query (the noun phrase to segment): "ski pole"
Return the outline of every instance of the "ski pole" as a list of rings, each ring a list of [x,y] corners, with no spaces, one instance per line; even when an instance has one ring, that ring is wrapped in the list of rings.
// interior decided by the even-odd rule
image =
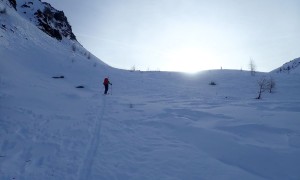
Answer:
[[[113,93],[112,84],[111,87],[111,96]]]

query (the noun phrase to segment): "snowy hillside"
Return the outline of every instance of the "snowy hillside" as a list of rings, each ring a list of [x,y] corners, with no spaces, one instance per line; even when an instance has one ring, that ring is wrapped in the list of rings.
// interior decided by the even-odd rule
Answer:
[[[280,67],[272,71],[272,72],[281,73],[295,73],[300,74],[300,58],[297,58],[291,61],[286,63]]]
[[[6,7],[6,12],[0,15],[0,22],[5,25],[0,31],[0,180],[16,179],[45,180],[95,180],[128,179],[132,180],[183,179],[207,180],[216,179],[220,180],[231,179],[255,180],[278,179],[296,180],[300,178],[300,98],[299,94],[300,84],[300,74],[271,74],[277,85],[273,93],[264,92],[261,100],[256,100],[258,88],[257,81],[264,76],[269,78],[270,74],[261,73],[251,76],[249,72],[236,70],[222,70],[206,71],[193,75],[170,72],[131,72],[112,68],[94,57],[88,58],[85,49],[77,43],[67,40],[58,41],[44,33],[25,17],[21,16],[12,8]],[[110,89],[110,95],[104,96],[102,81],[105,76],[109,76],[113,85]],[[4,1],[0,0],[0,6],[4,6]],[[75,88],[81,85],[85,88]],[[213,82],[217,85],[209,85]]]

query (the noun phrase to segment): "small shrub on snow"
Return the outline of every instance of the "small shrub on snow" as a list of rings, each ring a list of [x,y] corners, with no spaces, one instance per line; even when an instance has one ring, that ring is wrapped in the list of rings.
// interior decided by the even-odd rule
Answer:
[[[6,30],[6,25],[2,24],[0,28]]]
[[[258,97],[257,95],[256,99],[261,99],[261,97],[262,93],[266,91],[267,90],[270,92],[268,93],[272,93],[272,91],[275,87],[276,84],[274,79],[271,76],[268,80],[266,77],[261,77],[263,78],[259,79],[257,83],[258,83],[259,90],[258,93]]]
[[[0,8],[0,14],[6,14],[6,8],[4,7],[5,8]]]
[[[268,83],[266,77],[263,77],[257,81],[258,87],[259,87],[258,96],[257,95],[256,99],[261,99],[261,96],[263,92],[267,89]]]
[[[270,77],[270,79],[268,81],[268,85],[267,86],[270,94],[271,92],[272,94],[272,91],[275,87],[276,86],[276,82],[275,82],[274,78]]]
[[[251,75],[254,76],[255,76],[256,70],[256,66],[252,58],[250,58],[249,66]]]
[[[63,79],[65,77],[63,76],[54,76],[51,78],[56,79]]]
[[[135,65],[131,67],[130,71],[132,72],[136,71],[136,69]]]
[[[208,84],[213,86],[217,84],[213,81],[212,81]]]

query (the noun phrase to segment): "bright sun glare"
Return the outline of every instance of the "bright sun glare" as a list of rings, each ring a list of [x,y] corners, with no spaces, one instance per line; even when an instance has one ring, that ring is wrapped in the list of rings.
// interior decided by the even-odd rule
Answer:
[[[168,62],[168,66],[172,69],[178,71],[190,73],[195,73],[201,71],[201,70],[212,69],[216,68],[216,58],[213,54],[206,50],[201,50],[200,48],[196,48],[192,47],[193,48],[185,48],[177,49],[167,53],[165,58]]]

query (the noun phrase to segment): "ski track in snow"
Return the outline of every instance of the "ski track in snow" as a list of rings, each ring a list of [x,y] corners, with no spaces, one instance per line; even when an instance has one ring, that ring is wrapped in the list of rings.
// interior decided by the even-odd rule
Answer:
[[[96,106],[96,109],[95,109],[91,112],[94,113],[98,112],[99,108],[101,108],[100,115],[97,115],[96,118],[95,126],[94,131],[92,135],[92,139],[91,140],[87,151],[81,168],[79,176],[79,180],[83,180],[92,179],[90,178],[92,171],[92,167],[94,163],[94,160],[96,156],[98,149],[100,141],[101,127],[103,118],[105,114],[106,104],[106,98],[104,95],[102,99],[101,98],[102,104],[102,106]]]

